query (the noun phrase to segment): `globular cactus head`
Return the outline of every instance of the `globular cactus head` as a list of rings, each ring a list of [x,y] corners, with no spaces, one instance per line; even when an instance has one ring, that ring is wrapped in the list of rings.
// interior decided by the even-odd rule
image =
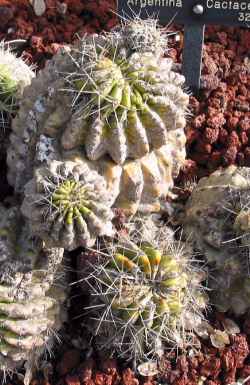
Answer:
[[[44,249],[29,236],[27,227],[24,223],[17,207],[8,209],[0,206],[0,253],[1,257],[0,292],[0,369],[8,373],[17,369],[26,361],[26,368],[32,369],[43,352],[50,348],[55,335],[61,325],[62,310],[61,305],[64,299],[64,292],[54,284],[57,279],[57,270],[62,260],[63,254],[63,249]]]
[[[133,230],[126,235],[124,233],[118,237],[118,242],[107,247],[107,259],[93,267],[93,271],[87,276],[86,281],[90,287],[92,316],[90,320],[92,329],[95,321],[96,344],[102,349],[114,351],[124,358],[140,361],[159,358],[163,352],[163,348],[175,345],[186,347],[192,345],[193,337],[192,331],[206,305],[206,298],[200,283],[204,278],[202,271],[191,265],[189,250],[185,249],[185,245],[173,240],[173,233],[166,227],[156,231],[148,226],[152,226],[152,221],[148,221],[146,230],[138,232],[138,225],[132,226]],[[140,236],[152,233],[144,239]],[[143,220],[140,225],[144,226],[146,222]]]
[[[237,314],[245,313],[250,307],[249,293],[250,287],[250,281],[248,264],[249,246],[249,209],[250,177],[249,169],[232,166],[224,170],[218,170],[208,177],[202,178],[194,189],[187,204],[185,218],[185,231],[189,236],[190,240],[194,242],[197,249],[204,254],[211,269],[211,276],[209,282],[210,287],[213,289],[211,293],[212,301],[220,311],[225,311],[230,310]]]
[[[15,191],[22,192],[25,184],[33,175],[33,168],[43,166],[52,160],[70,160],[72,153],[78,153],[81,158],[96,162],[108,161],[112,164],[126,167],[126,172],[120,171],[123,176],[127,173],[126,180],[121,182],[121,187],[131,179],[139,184],[137,196],[140,196],[143,188],[156,191],[155,184],[162,181],[162,174],[168,175],[168,182],[164,181],[164,191],[173,185],[173,179],[185,161],[185,138],[184,128],[189,96],[183,91],[184,77],[172,70],[172,60],[163,56],[163,37],[158,39],[159,49],[156,54],[156,45],[152,43],[155,36],[161,36],[161,31],[154,20],[147,21],[137,20],[125,22],[110,33],[84,37],[69,52],[63,51],[57,54],[38,75],[26,92],[18,116],[13,123],[13,132],[7,158],[9,169],[8,177],[9,183],[15,187]],[[152,173],[143,181],[150,160],[153,160]],[[157,161],[158,151],[166,154],[163,161]],[[142,166],[141,159],[146,165]],[[154,183],[151,189],[152,178]]]
[[[98,37],[81,42],[80,48],[72,52],[75,70],[70,74],[66,74],[66,87],[72,98],[72,102],[75,112],[74,117],[81,121],[74,129],[69,127],[64,132],[60,143],[64,149],[73,149],[79,144],[79,140],[83,143],[88,159],[96,160],[107,154],[112,158],[115,163],[122,164],[128,159],[137,159],[158,148],[168,143],[169,132],[174,131],[176,135],[184,129],[186,122],[186,115],[189,98],[182,88],[185,77],[172,71],[172,60],[163,57],[161,48],[156,54],[156,47],[153,43],[154,33],[160,35],[153,20],[145,21],[137,19],[126,23],[118,29],[98,39]],[[161,46],[163,38],[160,37],[159,42]]]
[[[93,246],[97,236],[106,235],[112,235],[112,225],[111,221],[113,216],[111,208],[112,201],[109,193],[106,187],[105,179],[89,167],[87,163],[66,161],[67,162],[52,161],[48,167],[40,168],[36,170],[34,178],[26,185],[25,192],[25,197],[22,207],[22,212],[29,220],[31,227],[31,232],[44,240],[46,244],[55,247],[61,246],[68,250],[76,248],[80,246]]]
[[[0,45],[0,114],[4,120],[4,114],[12,114],[16,110],[17,106],[17,101],[21,96],[26,86],[30,85],[31,80],[34,76],[34,73],[31,66],[30,68],[21,58],[17,58],[10,50],[7,43],[2,42]]]

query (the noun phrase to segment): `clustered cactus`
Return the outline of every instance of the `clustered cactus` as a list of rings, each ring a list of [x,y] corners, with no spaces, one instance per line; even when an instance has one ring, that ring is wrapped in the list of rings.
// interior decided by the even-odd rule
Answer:
[[[200,284],[204,277],[202,270],[194,266],[191,262],[190,250],[184,244],[174,241],[174,234],[168,227],[163,227],[154,231],[154,223],[144,220],[140,224],[136,221],[134,230],[126,235],[120,235],[112,245],[106,244],[106,258],[96,266],[85,279],[90,285],[93,297],[91,301],[92,316],[90,320],[92,330],[94,320],[95,324],[96,343],[103,349],[109,347],[110,351],[114,350],[123,358],[139,361],[159,358],[163,354],[164,348],[167,344],[175,344],[184,348],[192,344],[193,335],[192,331],[201,320],[201,314],[206,306],[206,296]],[[144,228],[142,232],[137,229],[142,224]],[[102,256],[104,251],[102,247]]]
[[[24,91],[18,114],[13,121],[7,157],[9,182],[14,188],[20,206],[8,209],[0,207],[0,369],[13,370],[26,360],[30,367],[51,342],[51,335],[60,328],[63,313],[62,306],[66,289],[55,284],[60,274],[64,250],[69,251],[79,247],[92,248],[100,257],[99,263],[88,266],[88,273],[84,279],[89,285],[91,319],[86,323],[96,337],[96,346],[137,362],[145,360],[158,360],[169,345],[184,348],[193,346],[195,325],[201,325],[207,298],[202,285],[205,275],[200,261],[195,261],[195,250],[204,256],[211,270],[209,281],[214,304],[224,311],[231,310],[240,315],[249,308],[249,278],[247,272],[248,234],[250,223],[248,197],[250,180],[248,170],[232,167],[201,180],[194,190],[186,208],[184,226],[187,242],[182,242],[166,224],[156,225],[151,213],[164,211],[168,204],[166,198],[171,197],[174,180],[185,160],[185,135],[184,130],[188,108],[188,94],[183,90],[184,77],[173,70],[173,62],[164,56],[167,36],[154,19],[143,21],[138,16],[132,21],[125,21],[109,33],[84,37],[74,46],[63,50],[55,56]],[[2,63],[0,51],[0,102],[12,103],[13,94],[28,84],[33,74],[28,72],[23,83],[18,84],[19,76],[13,77],[9,64]],[[115,209],[122,210],[126,218],[123,230],[116,230],[113,221]]]
[[[18,115],[13,121],[7,157],[9,182],[22,200],[21,212],[25,219],[26,235],[39,242],[48,250],[72,250],[78,247],[93,247],[97,237],[108,236],[109,244],[116,234],[112,221],[114,208],[123,209],[126,215],[156,212],[163,208],[166,196],[171,193],[173,181],[185,159],[185,138],[184,129],[189,97],[183,89],[184,77],[172,69],[172,60],[165,58],[166,35],[158,26],[157,21],[152,19],[144,21],[137,18],[133,21],[126,21],[109,33],[84,37],[76,45],[57,54],[32,82],[31,86],[25,89]],[[122,283],[125,275],[130,275],[123,290],[131,290],[130,283],[141,287],[135,298],[136,304],[144,310],[139,312],[142,323],[146,322],[145,313],[150,309],[153,322],[140,338],[149,338],[149,343],[153,348],[155,333],[160,333],[159,343],[170,342],[174,332],[181,332],[183,313],[189,304],[197,278],[184,257],[182,266],[176,252],[170,252],[168,248],[157,250],[157,245],[138,244],[134,238],[128,242],[133,246],[129,263],[136,267],[127,271],[113,269],[112,276]],[[145,339],[140,346],[135,346],[135,354],[141,357],[151,355]],[[30,316],[29,307],[34,298],[26,297],[27,320]],[[49,295],[45,289],[40,298],[49,304]],[[146,265],[142,266],[137,250],[143,253],[143,259]],[[36,282],[35,266],[29,268]],[[117,255],[115,251],[107,263],[107,267]],[[41,347],[46,343],[41,330]],[[157,254],[155,262],[151,259],[151,252]],[[128,260],[127,249],[122,258]],[[44,317],[53,323],[54,318]],[[125,340],[130,337],[126,333]],[[145,246],[147,251],[141,249]]]
[[[59,270],[63,255],[63,248],[45,249],[31,238],[27,227],[24,223],[18,207],[7,209],[0,205],[0,243],[1,261],[0,284],[0,369],[7,372],[14,370],[24,362],[31,366],[35,364],[39,357],[46,349],[50,349],[56,332],[60,329],[63,318],[63,309],[62,304],[65,294],[65,290],[60,288],[60,277]]]
[[[239,168],[232,166],[226,169],[214,172],[211,176],[201,179],[195,188],[187,205],[184,225],[187,232],[199,251],[204,255],[210,267],[211,272],[209,286],[213,289],[211,293],[213,303],[217,306],[219,310],[224,312],[230,310],[238,315],[246,312],[250,306],[249,249],[249,210],[250,176],[249,169],[245,167]]]
[[[84,161],[91,161],[93,166],[103,177],[116,172],[117,185],[115,208],[120,204],[132,214],[142,210],[149,211],[161,208],[161,200],[173,186],[173,179],[178,173],[185,159],[185,140],[184,128],[189,96],[183,91],[184,77],[172,70],[172,60],[163,57],[162,47],[156,52],[152,39],[146,38],[147,35],[160,34],[155,23],[141,22],[141,38],[144,28],[146,43],[141,39],[141,48],[137,50],[131,42],[139,24],[137,20],[134,27],[133,22],[129,22],[123,26],[103,35],[86,37],[68,51],[64,51],[55,56],[32,83],[32,87],[27,88],[19,115],[13,122],[13,133],[10,138],[11,142],[7,159],[9,168],[8,177],[10,184],[14,186],[16,192],[23,192],[25,184],[32,178],[34,167],[47,166],[51,160],[64,161],[77,157]],[[132,189],[125,202],[123,197],[131,184]]]
[[[135,23],[129,22],[109,33],[98,36],[86,37],[68,52],[64,50],[54,58],[25,91],[18,117],[13,122],[11,140],[7,158],[9,169],[8,179],[18,193],[25,197],[21,209],[27,220],[31,233],[45,242],[46,247],[62,247],[69,251],[80,246],[93,246],[97,236],[111,236],[114,231],[112,224],[113,208],[121,208],[129,215],[139,212],[150,213],[161,209],[162,201],[173,186],[173,181],[185,159],[185,116],[187,112],[188,96],[183,90],[184,77],[172,71],[172,61],[163,57],[163,40],[161,31],[153,20],[144,22],[137,19]],[[153,39],[154,34],[160,37],[157,51]]]

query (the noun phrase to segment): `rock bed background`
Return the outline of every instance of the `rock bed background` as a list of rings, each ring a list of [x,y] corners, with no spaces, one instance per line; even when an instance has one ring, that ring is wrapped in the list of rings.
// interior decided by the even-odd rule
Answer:
[[[200,95],[190,98],[190,116],[186,127],[187,141],[187,161],[176,183],[183,187],[186,182],[207,175],[219,167],[234,164],[250,166],[250,29],[207,26],[206,30]],[[70,318],[61,337],[62,343],[55,349],[54,354],[33,381],[31,385],[119,385],[159,384],[166,385],[214,385],[231,384],[239,377],[244,378],[250,376],[250,320],[248,316],[235,320],[241,329],[241,333],[230,337],[232,343],[220,351],[207,342],[201,341],[201,352],[196,355],[187,355],[172,353],[166,354],[161,364],[161,372],[159,381],[149,377],[137,378],[133,370],[124,363],[113,360],[104,360],[90,348],[88,336],[81,329],[81,310],[85,301],[78,285],[72,287],[69,313]],[[46,61],[52,57],[62,45],[70,43],[86,33],[95,33],[112,28],[117,22],[116,14],[112,10],[115,6],[115,0],[46,0],[47,11],[38,18],[28,0],[0,0],[0,40],[19,40],[14,46],[17,52],[24,55],[27,61],[36,65],[38,69],[43,67]],[[0,134],[0,199],[10,199],[12,191],[6,180],[5,146],[8,136],[8,126]],[[178,66],[181,62],[183,39],[182,27],[172,25],[171,30],[177,33],[169,38],[169,54]],[[223,314],[213,313],[211,322],[218,329],[222,329]],[[7,385],[22,384],[22,377],[16,375]],[[72,280],[77,276],[72,272]],[[250,380],[244,384],[250,385]],[[75,258],[77,253],[70,257]]]

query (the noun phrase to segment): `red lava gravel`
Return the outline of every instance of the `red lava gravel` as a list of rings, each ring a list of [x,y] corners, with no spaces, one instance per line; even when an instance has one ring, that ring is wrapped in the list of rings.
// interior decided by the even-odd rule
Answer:
[[[190,115],[186,130],[188,159],[181,175],[181,181],[206,175],[220,166],[226,166],[234,163],[250,166],[250,29],[213,27],[208,26],[206,30],[200,95],[190,97]],[[160,367],[161,374],[159,380],[137,377],[134,372],[123,363],[114,360],[86,359],[81,350],[70,346],[71,334],[59,348],[50,375],[36,378],[32,381],[32,385],[140,385],[160,385],[215,385],[232,384],[238,377],[245,378],[250,375],[250,322],[248,318],[241,320],[242,334],[231,337],[231,344],[222,350],[215,349],[206,343],[201,343],[201,350],[198,354],[176,355],[175,353],[167,354],[162,360]],[[36,17],[28,0],[0,0],[0,40],[25,40],[16,43],[17,51],[23,54],[28,61],[36,64],[38,69],[43,67],[46,60],[51,58],[62,44],[68,44],[86,33],[95,33],[112,28],[117,22],[115,11],[115,0],[46,0],[47,9],[44,15]],[[172,36],[169,40],[169,54],[176,63],[181,63],[183,40],[182,28],[173,26],[172,30],[178,31],[179,40]],[[11,193],[4,176],[6,171],[3,166],[0,176],[1,189],[0,198]],[[4,164],[4,151],[1,146],[0,162]],[[19,379],[14,379],[7,384],[21,384]]]
[[[193,174],[199,177],[207,174],[221,166],[227,166],[235,163],[241,166],[250,166],[250,30],[244,29],[230,28],[206,27],[206,43],[204,48],[203,67],[201,82],[202,87],[200,98],[191,98],[191,109],[193,116],[186,128],[188,154],[190,159],[189,164],[189,171],[193,169]]]
[[[160,365],[160,374],[157,380],[151,377],[140,377],[135,375],[134,371],[130,368],[120,364],[115,359],[101,360],[103,361],[89,359],[81,361],[80,350],[72,349],[65,352],[56,368],[59,379],[54,383],[57,385],[156,385],[160,384],[179,385],[214,385],[233,384],[236,378],[245,378],[249,376],[250,372],[249,349],[248,338],[246,334],[237,334],[239,335],[231,337],[231,345],[221,350],[203,345],[200,352],[194,355],[186,355],[182,354],[177,357],[175,353],[166,354],[162,359]],[[37,380],[33,380],[31,385],[38,385]],[[52,383],[44,381],[42,385],[48,385]],[[250,380],[244,384],[250,385]]]

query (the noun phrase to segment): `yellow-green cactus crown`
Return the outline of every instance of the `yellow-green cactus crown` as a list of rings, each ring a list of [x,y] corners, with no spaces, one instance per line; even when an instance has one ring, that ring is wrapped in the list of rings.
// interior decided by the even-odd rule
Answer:
[[[93,273],[86,279],[90,284],[92,294],[94,319],[96,320],[96,330],[97,342],[103,348],[110,346],[119,353],[122,357],[141,360],[151,358],[159,358],[164,346],[179,343],[182,347],[192,339],[190,329],[185,320],[188,314],[193,322],[192,328],[195,324],[198,315],[206,307],[206,298],[200,287],[200,282],[204,277],[190,264],[187,250],[185,251],[179,243],[169,239],[160,245],[140,239],[137,243],[126,236],[119,239],[118,245],[114,245],[109,249],[107,261],[96,267]]]
[[[55,190],[52,194],[51,199],[52,205],[54,205],[64,216],[66,224],[71,225],[73,224],[73,220],[80,221],[81,216],[88,216],[91,212],[90,208],[88,208],[89,204],[88,195],[88,190],[85,186],[80,183],[70,179],[69,180],[63,181]]]

